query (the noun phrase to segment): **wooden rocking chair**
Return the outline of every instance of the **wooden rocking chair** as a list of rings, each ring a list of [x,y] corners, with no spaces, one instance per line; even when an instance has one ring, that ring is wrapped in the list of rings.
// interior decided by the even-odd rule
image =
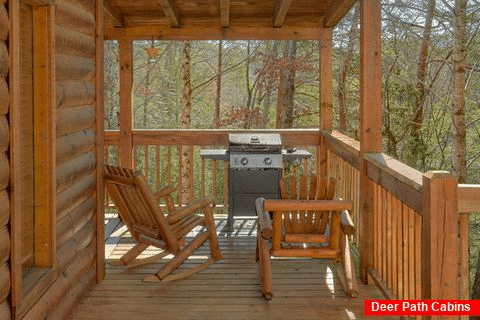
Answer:
[[[107,191],[116,207],[121,218],[134,238],[138,243],[120,258],[118,265],[136,266],[154,262],[169,254],[174,254],[173,258],[160,268],[156,274],[145,278],[144,282],[154,282],[180,279],[205,269],[216,261],[222,258],[218,243],[213,215],[210,205],[212,198],[204,197],[192,203],[186,207],[175,208],[173,200],[170,194],[173,190],[164,190],[157,193],[151,193],[141,172],[106,165],[105,182]],[[170,274],[178,267],[197,249],[208,239],[209,240],[210,252],[211,257],[203,264],[196,268],[175,274]],[[150,245],[163,249],[164,251],[152,257],[134,260]],[[198,225],[206,226],[206,231],[199,234],[185,246],[185,236]],[[165,216],[158,204],[161,197],[166,198],[166,203],[169,213]],[[204,216],[197,215],[193,212],[203,209]]]
[[[322,179],[318,184],[316,176],[310,176],[310,191],[307,193],[307,176],[300,176],[300,193],[297,200],[297,185],[294,176],[290,180],[290,197],[288,193],[284,178],[281,183],[281,200],[267,200],[259,197],[256,201],[256,208],[259,225],[257,236],[257,259],[260,263],[260,275],[262,283],[262,292],[265,299],[271,299],[273,295],[272,290],[271,257],[294,257],[330,259],[335,263],[336,269],[345,292],[351,297],[358,296],[358,288],[347,236],[354,234],[355,229],[347,210],[353,210],[353,201],[334,200],[335,182],[333,178],[329,181]],[[271,248],[269,248],[269,240],[271,240]],[[273,214],[273,225],[271,218]]]

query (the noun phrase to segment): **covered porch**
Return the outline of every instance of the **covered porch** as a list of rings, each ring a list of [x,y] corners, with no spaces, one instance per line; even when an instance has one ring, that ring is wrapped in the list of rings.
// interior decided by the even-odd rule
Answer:
[[[385,297],[395,299],[469,299],[468,213],[478,211],[480,186],[458,185],[453,174],[438,171],[422,173],[382,153],[381,48],[380,1],[360,1],[360,138],[358,142],[333,129],[332,28],[355,1],[328,2],[326,8],[316,8],[314,2],[270,1],[275,15],[266,14],[256,21],[248,14],[267,8],[253,1],[251,11],[234,16],[233,9],[238,9],[236,1],[220,1],[220,9],[203,21],[188,13],[203,7],[176,6],[172,1],[160,1],[167,20],[149,25],[151,17],[141,16],[120,2],[107,1],[108,24],[105,29],[105,39],[119,40],[120,95],[119,130],[105,132],[106,163],[114,163],[125,167],[142,169],[153,189],[172,186],[177,188],[176,206],[181,205],[199,196],[210,195],[214,196],[220,239],[224,260],[189,279],[157,285],[143,284],[139,280],[158,266],[130,269],[108,267],[96,270],[106,278],[84,300],[75,313],[75,319],[119,317],[148,318],[160,314],[174,318],[226,318],[235,311],[234,318],[284,318],[286,313],[303,318],[361,318],[363,314],[363,300],[370,297]],[[357,264],[362,285],[360,299],[347,299],[337,285],[337,281],[330,265],[321,262],[291,263],[274,266],[274,285],[280,288],[273,301],[265,302],[261,297],[257,268],[255,264],[255,218],[239,220],[233,235],[223,232],[223,217],[228,209],[227,162],[200,158],[200,150],[226,148],[228,134],[243,130],[135,130],[132,125],[132,41],[136,39],[189,40],[214,39],[314,39],[319,41],[319,127],[312,129],[258,130],[258,132],[279,132],[285,145],[308,149],[314,156],[288,171],[293,177],[314,174],[320,177],[335,177],[337,182],[336,197],[354,201],[353,219],[358,231],[351,240],[359,253]],[[113,249],[111,257],[115,257],[130,245],[125,237]],[[189,158],[190,166],[182,167],[184,158]],[[310,6],[317,9],[310,11],[304,9]],[[181,192],[187,184],[188,193]],[[379,291],[365,284],[375,285]],[[194,266],[195,258],[188,261]]]
[[[205,194],[214,196],[217,230],[224,259],[190,278],[170,283],[152,284],[141,283],[141,279],[158,269],[159,264],[130,269],[106,266],[105,281],[95,287],[78,307],[73,319],[93,319],[100,314],[106,319],[117,317],[147,318],[160,314],[177,319],[234,317],[249,318],[282,319],[287,311],[306,319],[319,317],[353,319],[363,318],[363,300],[373,298],[410,299],[469,298],[468,213],[478,211],[479,187],[475,185],[459,185],[451,174],[444,172],[421,173],[380,152],[361,154],[360,143],[334,130],[269,130],[280,133],[285,144],[293,145],[309,150],[313,156],[288,172],[296,177],[313,173],[335,177],[337,181],[336,196],[354,201],[353,219],[358,231],[350,242],[358,249],[355,264],[360,276],[360,298],[351,298],[346,296],[339,284],[333,265],[322,261],[283,261],[273,264],[273,282],[276,293],[272,301],[266,302],[261,295],[258,267],[255,260],[256,217],[235,218],[235,230],[230,235],[226,230],[226,217],[228,198],[226,175],[228,162],[200,158],[200,150],[207,148],[224,148],[230,131],[204,130],[133,131],[131,137],[133,152],[129,155],[134,166],[143,168],[153,189],[168,186],[177,186],[181,191],[181,163],[185,153],[177,151],[187,147],[187,155],[193,160],[188,184],[193,187],[188,194],[177,193],[176,205]],[[114,216],[107,215],[106,226],[107,260],[117,258],[133,245],[131,240]],[[105,137],[106,150],[119,150],[119,133],[108,132]],[[194,267],[208,248],[204,247],[190,258],[184,268]],[[107,152],[106,162],[122,162],[122,154]],[[437,290],[442,283],[446,290]]]

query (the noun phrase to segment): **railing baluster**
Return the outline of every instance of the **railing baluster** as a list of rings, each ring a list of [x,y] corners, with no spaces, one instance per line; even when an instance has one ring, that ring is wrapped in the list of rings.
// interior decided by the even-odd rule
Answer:
[[[223,185],[224,191],[223,200],[224,212],[226,212],[225,208],[229,207],[228,206],[228,163],[227,161],[223,161],[224,165],[224,187]]]
[[[415,236],[414,234],[415,242],[414,248],[415,252],[415,273],[414,277],[415,287],[415,294],[414,299],[421,299],[421,249],[422,233],[421,229],[422,225],[422,219],[420,215],[416,212],[414,212]]]
[[[144,160],[145,172],[145,176],[148,184],[149,178],[149,165],[148,152],[148,148],[149,150],[148,144],[145,144],[144,147]]]
[[[392,288],[393,284],[393,279],[392,281],[393,276],[392,271],[393,267],[392,262],[392,222],[391,199],[391,193],[386,193],[386,201],[385,205],[386,209],[387,231],[386,229],[387,236],[387,240],[386,244],[387,248],[387,254],[386,258],[387,262],[387,281],[389,288]]]
[[[398,202],[396,197],[392,196],[392,235],[393,233],[392,242],[392,255],[393,259],[392,263],[393,267],[393,284],[392,288],[395,299],[399,297],[399,285],[398,285],[401,280],[399,277],[399,267],[401,259],[399,256],[399,241],[398,226],[399,222],[398,209]]]
[[[161,188],[161,178],[160,180],[161,172],[161,166],[160,149],[160,145],[156,145],[156,190],[160,190]]]
[[[134,145],[133,148],[133,168],[136,170],[138,170],[137,161],[138,150],[137,146]]]
[[[212,163],[212,179],[213,181],[212,186],[213,190],[212,191],[212,195],[214,200],[213,201],[213,206],[216,207],[216,160],[213,160]]]
[[[409,226],[408,224],[409,248],[409,297],[414,300],[415,294],[415,240],[414,236],[415,234],[415,230],[414,226],[415,222],[414,212],[412,208],[408,208],[408,214],[409,216],[408,220]]]
[[[406,204],[402,203],[402,213],[403,235],[403,265],[404,279],[403,284],[404,286],[403,291],[404,289],[403,299],[408,299],[410,290],[409,291],[410,284],[408,280],[410,275],[409,274],[408,256],[409,254],[408,250],[409,246],[408,229],[408,208]]]
[[[178,206],[182,206],[183,204],[183,154],[183,145],[179,145],[177,146],[178,166],[178,179],[177,183],[178,187]]]
[[[398,272],[397,293],[396,298],[401,300],[404,296],[403,291],[404,282],[403,263],[404,258],[403,253],[403,221],[402,208],[402,204],[400,200],[396,198],[395,203],[397,214],[397,251],[398,261],[397,268]]]
[[[201,195],[202,197],[205,196],[205,158],[202,157],[201,160]]]
[[[194,198],[194,146],[190,144],[189,149],[189,196],[189,202],[192,202]]]
[[[168,188],[171,188],[171,145],[168,145],[167,148],[167,182]]]

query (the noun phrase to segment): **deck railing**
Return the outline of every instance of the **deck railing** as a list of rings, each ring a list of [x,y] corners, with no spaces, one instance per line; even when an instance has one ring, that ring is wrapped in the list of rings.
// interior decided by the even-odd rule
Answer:
[[[260,132],[277,132],[281,134],[284,145],[308,149],[313,155],[299,166],[285,167],[283,173],[296,176],[315,173],[319,176],[326,160],[328,175],[337,179],[337,197],[354,201],[353,219],[358,228],[363,228],[359,214],[361,210],[360,167],[363,163],[367,177],[372,185],[371,206],[373,212],[371,216],[373,244],[371,264],[368,268],[368,274],[388,297],[400,299],[420,299],[426,296],[421,282],[437,281],[444,284],[455,278],[453,289],[458,292],[458,298],[469,298],[468,213],[480,211],[480,186],[452,184],[449,175],[423,174],[382,153],[367,154],[361,160],[359,142],[334,131],[297,130],[263,130]],[[209,148],[220,149],[227,147],[228,133],[241,131],[217,130],[172,130],[150,131],[133,130],[130,139],[133,156],[128,157],[118,151],[121,144],[119,132],[111,131],[105,134],[106,163],[124,163],[131,160],[134,167],[143,171],[147,177],[152,188],[177,187],[176,205],[201,195],[213,195],[217,212],[227,213],[228,196],[227,161],[200,158],[200,150]],[[358,232],[352,240],[359,247],[362,240]],[[452,257],[459,263],[455,268],[449,268],[450,263]],[[445,208],[432,208],[437,201],[442,202]],[[436,250],[440,257],[432,259],[432,250]],[[452,185],[451,194],[445,192]],[[438,248],[436,241],[441,243],[442,248]],[[456,275],[449,274],[453,269]],[[319,153],[326,152],[326,156]]]
[[[215,212],[221,212],[225,213],[228,202],[228,162],[221,160],[204,159],[200,155],[201,149],[227,149],[228,133],[242,131],[209,130],[134,130],[131,137],[133,154],[132,161],[133,168],[143,171],[148,180],[151,187],[156,190],[168,187],[178,189],[173,196],[177,206],[200,196],[207,195],[213,196],[214,200]],[[308,150],[313,155],[308,159],[304,160],[298,167],[287,165],[284,169],[284,173],[299,175],[306,173],[311,174],[317,172],[317,161],[319,130],[262,130],[257,132],[279,132],[282,137],[283,144],[287,146],[294,146]],[[120,131],[107,131],[105,135],[106,163],[115,164],[123,163],[121,157],[126,155],[119,152],[120,140]]]
[[[423,298],[422,280],[428,272],[424,269],[431,268],[444,268],[436,270],[439,278],[434,280],[440,282],[442,277],[447,278],[452,257],[458,261],[458,275],[456,289],[460,299],[469,299],[469,238],[468,215],[480,212],[480,185],[458,185],[457,189],[450,193],[442,193],[440,197],[451,197],[447,202],[454,202],[458,207],[458,216],[452,208],[444,209],[446,216],[438,217],[428,215],[429,220],[444,219],[437,226],[443,227],[435,238],[439,243],[431,243],[430,239],[426,239],[426,224],[432,230],[432,221],[423,221],[424,211],[432,208],[426,208],[430,199],[441,202],[441,198],[435,199],[437,190],[423,185],[433,183],[435,175],[423,174],[384,154],[383,153],[365,154],[366,171],[368,179],[373,183],[373,257],[373,262],[368,271],[369,275],[388,297],[399,299],[418,299]],[[354,200],[355,208],[359,208],[360,204],[359,176],[360,172],[360,148],[359,143],[337,132],[323,131],[322,138],[327,142],[329,153],[329,175],[337,177],[337,194],[345,199]],[[439,251],[447,262],[440,267],[422,253],[422,248],[429,246],[444,245]],[[360,221],[358,215],[359,210],[355,209],[354,214],[356,225]],[[446,240],[442,233],[449,233],[456,233]],[[357,244],[360,240],[357,233],[355,240]]]

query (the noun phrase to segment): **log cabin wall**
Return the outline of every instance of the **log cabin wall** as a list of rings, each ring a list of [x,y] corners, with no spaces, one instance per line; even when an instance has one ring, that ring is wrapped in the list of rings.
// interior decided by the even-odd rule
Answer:
[[[8,190],[10,171],[9,162],[7,154],[9,146],[9,126],[7,121],[9,108],[9,89],[7,84],[7,80],[9,69],[9,58],[7,46],[9,21],[5,1],[0,1],[0,319],[4,319],[8,320],[11,318],[10,314],[11,307],[8,298],[10,294],[10,269],[9,265],[10,251],[10,235],[8,226],[10,211],[9,209],[10,197]]]
[[[14,164],[20,156],[15,153],[13,133],[19,124],[11,110],[15,110],[19,98],[12,98],[19,89],[19,68],[15,62],[20,54],[13,49],[21,34],[18,20],[11,12],[19,12],[19,1],[0,0],[0,319],[65,319],[76,304],[102,274],[98,272],[96,229],[97,207],[96,195],[99,189],[97,182],[101,177],[96,164],[97,158],[96,149],[98,126],[96,122],[97,104],[96,95],[98,91],[96,69],[99,53],[96,48],[98,27],[96,20],[98,9],[97,0],[26,1],[27,5],[53,6],[53,25],[51,34],[55,50],[52,55],[54,81],[54,102],[51,139],[40,143],[41,147],[49,145],[55,156],[53,173],[55,190],[53,198],[55,217],[53,221],[53,263],[34,284],[25,289],[25,282],[22,278],[22,263],[15,252],[21,251],[22,241],[19,212],[15,207],[19,202],[14,195]]]
[[[42,319],[47,318],[64,319],[75,304],[96,280],[96,272],[95,257],[96,253],[95,234],[96,189],[95,122],[95,26],[95,16],[96,8],[94,0],[63,0],[56,1],[55,20],[55,42],[56,114],[55,118],[56,130],[56,266],[58,277],[26,314],[26,319]]]

